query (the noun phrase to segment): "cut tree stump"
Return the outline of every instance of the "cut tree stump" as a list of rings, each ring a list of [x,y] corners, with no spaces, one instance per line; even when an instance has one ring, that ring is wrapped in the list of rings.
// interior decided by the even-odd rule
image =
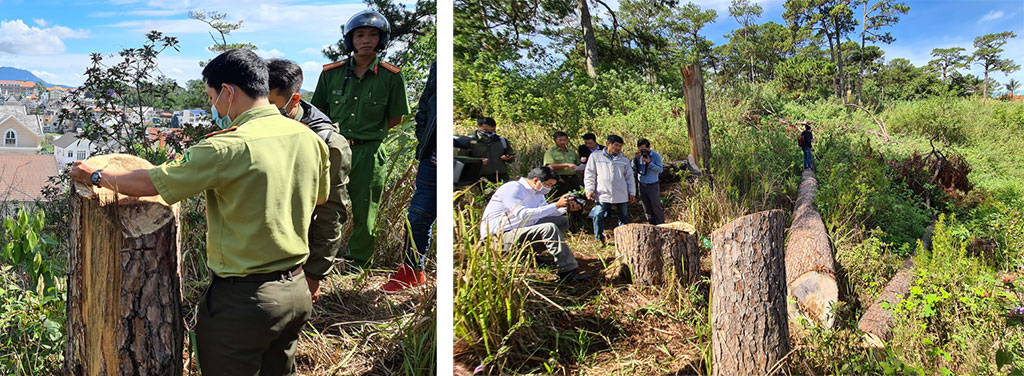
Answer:
[[[182,295],[179,244],[179,214],[177,205],[168,205],[158,196],[136,198],[119,195],[108,189],[89,187],[76,182],[72,196],[67,312],[67,339],[65,352],[64,373],[70,375],[182,375],[184,332],[181,304]],[[147,161],[133,156],[114,154],[94,157],[87,160],[91,165],[110,171],[153,167]]]
[[[789,333],[786,309],[786,294],[783,240],[785,215],[780,209],[752,214],[735,220],[712,233],[711,312],[711,321],[713,356],[713,375],[764,375],[774,368],[790,351]]]
[[[915,262],[912,256],[903,263],[894,276],[887,284],[879,296],[861,318],[858,324],[858,329],[864,332],[863,346],[873,348],[885,348],[885,343],[892,339],[891,329],[895,318],[892,312],[903,297],[907,296],[914,277]],[[926,228],[921,240],[924,249],[931,249],[931,239],[934,228],[934,222]],[[889,309],[883,308],[883,304],[888,305]]]
[[[696,283],[699,278],[700,266],[700,254],[695,235],[672,225],[655,226],[648,224],[629,224],[615,228],[614,233],[616,255],[623,265],[622,272],[630,277],[635,285],[659,286],[673,279],[684,285]]]
[[[835,263],[831,245],[821,216],[814,203],[814,196],[818,185],[812,170],[804,170],[794,211],[786,252],[785,261],[789,300],[788,314],[791,321],[798,324],[803,318],[825,328],[832,328],[835,316],[830,312],[838,300],[838,285],[835,272]]]

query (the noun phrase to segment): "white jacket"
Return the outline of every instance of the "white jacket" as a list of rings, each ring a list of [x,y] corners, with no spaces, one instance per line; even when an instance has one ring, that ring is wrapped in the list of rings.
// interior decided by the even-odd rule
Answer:
[[[599,202],[616,204],[629,202],[629,196],[635,196],[636,192],[634,173],[629,159],[620,153],[610,159],[605,149],[591,154],[586,164],[584,179],[586,194],[595,193]]]

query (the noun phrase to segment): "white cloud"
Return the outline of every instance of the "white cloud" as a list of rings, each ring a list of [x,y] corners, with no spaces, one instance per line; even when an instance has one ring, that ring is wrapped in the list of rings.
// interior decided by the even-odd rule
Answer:
[[[1001,10],[997,11],[990,11],[977,22],[980,23],[989,22],[998,20],[1004,17],[1005,13]]]
[[[39,26],[42,27],[46,27],[48,23],[43,19],[33,19],[33,22]]]
[[[36,70],[31,70],[31,73],[40,78],[47,81],[51,81],[57,78],[58,77],[54,74],[49,72]]]
[[[142,10],[124,11],[118,12],[112,11],[94,12],[89,14],[88,17],[95,18],[105,18],[119,16],[133,16],[156,17],[164,17],[187,13],[187,10],[170,9],[172,10],[157,10]]]
[[[0,52],[18,55],[50,55],[63,53],[66,48],[61,38],[86,38],[90,35],[88,30],[75,30],[61,26],[56,26],[49,28],[32,27],[27,25],[20,19],[9,21],[0,21]]]
[[[322,49],[327,47],[327,45],[326,45],[320,49],[318,49],[311,47],[306,48],[300,51],[301,54],[316,55],[320,55],[322,50]]]
[[[303,80],[302,89],[309,91],[313,91],[315,88],[321,71],[323,70],[322,65],[327,63],[323,63],[312,61],[307,61],[301,64],[303,75]]]
[[[285,56],[284,53],[276,49],[267,50],[259,49],[255,51],[257,55],[264,59],[281,58]]]
[[[199,21],[190,19],[173,19],[169,20],[142,20],[124,21],[112,24],[104,25],[104,27],[123,28],[128,28],[135,32],[147,32],[153,30],[158,30],[162,32],[166,35],[185,34],[204,34],[211,30],[208,25]]]

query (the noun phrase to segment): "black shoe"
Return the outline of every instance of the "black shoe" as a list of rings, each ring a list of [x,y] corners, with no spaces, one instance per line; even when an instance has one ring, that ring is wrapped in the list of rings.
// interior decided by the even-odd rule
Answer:
[[[587,280],[591,278],[590,274],[583,273],[579,273],[579,269],[577,268],[568,271],[562,272],[557,273],[560,282],[582,282]]]

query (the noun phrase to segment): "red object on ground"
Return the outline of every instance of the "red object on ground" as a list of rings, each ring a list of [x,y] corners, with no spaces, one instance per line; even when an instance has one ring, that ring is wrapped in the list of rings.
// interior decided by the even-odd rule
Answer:
[[[399,267],[397,271],[386,283],[381,286],[381,290],[386,293],[396,293],[409,288],[420,286],[426,283],[426,276],[424,271],[418,271],[407,265],[404,264]]]

